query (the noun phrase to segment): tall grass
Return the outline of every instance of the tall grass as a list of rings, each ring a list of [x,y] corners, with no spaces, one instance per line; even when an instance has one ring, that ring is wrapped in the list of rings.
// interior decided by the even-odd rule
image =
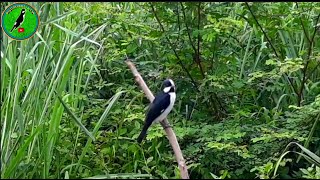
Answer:
[[[4,48],[1,49],[1,130],[1,178],[45,178],[60,177],[59,172],[53,172],[52,167],[56,157],[54,151],[59,138],[60,126],[68,117],[76,121],[73,125],[79,125],[79,131],[73,133],[77,137],[86,131],[89,140],[92,129],[87,130],[81,123],[81,117],[75,119],[65,114],[72,112],[72,108],[83,112],[83,106],[79,101],[79,97],[85,93],[91,75],[96,65],[95,62],[101,51],[102,47],[102,43],[97,40],[105,28],[105,24],[98,27],[90,32],[88,32],[88,27],[81,23],[71,26],[72,29],[65,27],[65,19],[69,22],[73,22],[71,17],[75,12],[63,13],[63,3],[29,3],[40,13],[41,25],[34,37],[23,41],[15,41],[3,35],[2,43]],[[118,93],[109,105],[106,111],[100,119],[106,118],[108,112],[121,93]],[[84,76],[86,70],[90,71]],[[93,135],[97,131],[95,127]]]

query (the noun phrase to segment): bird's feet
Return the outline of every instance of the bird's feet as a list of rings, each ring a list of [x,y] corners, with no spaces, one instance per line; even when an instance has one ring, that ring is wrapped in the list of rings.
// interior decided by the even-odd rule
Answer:
[[[169,124],[168,124],[164,126],[164,130],[165,129],[173,127]]]
[[[163,120],[161,123],[164,129],[171,128],[172,127],[169,123],[165,123]]]

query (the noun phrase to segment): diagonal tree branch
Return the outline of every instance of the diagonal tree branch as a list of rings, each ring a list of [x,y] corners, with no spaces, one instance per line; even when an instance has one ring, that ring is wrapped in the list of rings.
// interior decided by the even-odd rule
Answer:
[[[202,66],[200,56],[200,34],[199,30],[200,32],[200,28],[201,12],[201,2],[199,2],[198,5],[198,42],[197,47],[198,45],[197,50],[198,50],[196,54],[197,56],[197,62],[199,66],[200,70],[201,73],[203,78],[205,77],[205,76]]]
[[[302,99],[303,97],[303,93],[304,85],[307,79],[307,71],[310,60],[310,56],[311,56],[312,49],[314,42],[315,35],[317,31],[318,26],[317,25],[318,22],[320,17],[320,13],[317,18],[315,25],[316,23],[316,25],[314,29],[314,32],[310,41],[309,42],[308,56],[306,62],[306,63],[303,69],[303,77],[301,83],[300,90],[298,96],[298,100],[297,105],[300,106],[301,104]]]
[[[183,15],[185,24],[187,31],[188,37],[191,45],[194,51],[195,57],[195,61],[199,67],[202,76],[204,79],[205,75],[201,64],[200,55],[200,34],[198,34],[198,47],[196,48],[192,40],[189,27],[187,22],[186,19],[187,19],[186,16],[185,9],[182,2],[180,2],[180,4],[182,8]],[[202,2],[199,2],[198,9],[198,32],[200,28],[200,3]]]
[[[182,2],[180,2],[181,8],[182,6],[182,11],[184,19],[185,24],[187,31],[188,37],[191,45],[195,53],[197,52],[197,51],[192,41],[192,39],[190,33],[189,27],[187,21],[186,23],[186,18],[185,9]]]
[[[188,76],[191,80],[195,88],[199,93],[200,91],[198,87],[196,82],[186,68],[182,62],[178,54],[172,44],[169,38],[166,35],[166,39],[169,44],[171,48],[174,52],[175,55],[178,60],[179,63],[184,70],[187,74]],[[221,115],[226,115],[226,110],[222,105],[217,95],[214,92],[214,95],[220,106],[220,110],[221,109],[224,111],[219,110],[219,109],[215,103],[212,102],[214,102],[212,97],[211,96],[210,100],[213,104],[215,106],[214,111],[215,109],[215,114],[219,119]],[[150,3],[152,10],[153,14],[154,14],[157,21],[160,26],[162,32],[165,32],[164,28],[156,12],[152,3]]]
[[[256,18],[251,9],[248,3],[246,1],[245,3],[254,19],[257,24],[262,31],[271,47],[273,50],[276,56],[276,57],[280,59],[275,48],[274,47],[266,33],[263,29],[262,27]]]
[[[306,30],[301,17],[301,13],[299,13],[300,15],[300,17],[299,17],[301,25],[303,29],[305,35],[309,43],[310,43],[310,38],[309,38]],[[299,2],[296,2],[297,8],[299,8],[298,3]]]
[[[262,27],[256,18],[251,9],[248,3],[246,2],[245,2],[247,7],[248,7],[249,10],[255,21],[265,36],[267,40],[274,52],[277,58],[280,59],[280,57],[278,55],[276,50],[270,40],[266,33],[263,29]],[[294,85],[292,80],[288,75],[287,73],[284,74],[287,76],[288,80],[296,95],[299,96],[299,93],[297,89]]]
[[[320,68],[320,59],[318,59],[318,64],[311,70],[309,74],[308,74],[306,79],[309,79],[312,74],[318,69],[319,66]]]
[[[196,52],[196,49],[192,41],[189,28],[187,21],[186,23],[186,18],[185,9],[182,2],[180,2],[181,8],[182,6],[182,11],[184,19],[184,22],[186,27],[189,40],[192,47],[195,52]]]
[[[173,149],[175,156],[177,163],[178,161],[178,166],[180,170],[180,175],[182,179],[189,179],[188,170],[179,145],[175,134],[171,127],[169,125],[167,118],[165,118],[162,122],[161,124],[163,127],[167,135],[169,141]],[[142,89],[146,96],[149,100],[151,103],[154,99],[154,96],[146,84],[138,71],[135,66],[130,59],[128,59],[125,61],[128,66],[132,72],[134,76],[135,80],[139,85],[141,89]]]
[[[168,37],[167,35],[166,38],[166,39],[171,48],[174,52],[175,55],[178,60],[178,62],[180,65],[184,70],[187,74],[190,79],[191,79],[192,83],[197,91],[199,92],[198,86],[196,82],[191,75],[182,62],[176,50]],[[160,17],[158,17],[153,5],[151,4],[153,3],[150,3],[153,14],[154,14],[157,21],[160,26],[162,32],[165,32],[164,28],[159,18]]]
[[[178,43],[180,39],[181,26],[180,21],[180,16],[179,7],[177,4],[176,8],[177,7],[176,11],[177,13],[177,17],[178,31],[179,32],[176,43]]]
[[[307,75],[307,79],[309,79],[309,77],[313,74],[316,69],[317,71],[317,69],[320,65],[320,59],[318,59],[319,62],[318,63],[314,68],[314,69],[310,71],[309,75]],[[315,32],[319,30],[320,30],[320,24],[317,24],[316,22],[315,28]],[[318,15],[318,19],[317,22],[319,20],[319,16]],[[315,37],[315,34],[314,35]]]

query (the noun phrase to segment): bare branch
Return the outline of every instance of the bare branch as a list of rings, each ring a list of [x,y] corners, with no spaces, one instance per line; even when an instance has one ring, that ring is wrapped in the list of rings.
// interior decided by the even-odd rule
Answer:
[[[171,127],[167,125],[170,125],[166,117],[162,122],[161,124],[163,127],[167,135],[167,137],[173,149],[175,156],[177,163],[178,161],[178,166],[180,170],[180,174],[182,179],[189,179],[189,177],[187,167],[184,159],[179,145],[175,134]],[[146,96],[149,100],[151,103],[154,99],[154,96],[146,84],[138,71],[135,66],[131,61],[132,60],[128,59],[125,61],[128,66],[132,72],[134,76],[135,80],[139,85],[141,89],[142,89]]]

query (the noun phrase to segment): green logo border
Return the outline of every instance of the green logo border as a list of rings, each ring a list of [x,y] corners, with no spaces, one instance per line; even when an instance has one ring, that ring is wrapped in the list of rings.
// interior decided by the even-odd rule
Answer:
[[[40,25],[40,18],[35,8],[30,5],[26,3],[19,2],[17,3],[12,4],[7,7],[6,7],[1,16],[1,26],[3,31],[4,31],[6,35],[15,40],[21,41],[22,40],[26,40],[34,36],[34,35],[37,31]],[[7,26],[4,23],[4,17],[6,16],[6,12],[7,12],[12,9],[16,6],[26,6],[33,11],[35,15],[37,20],[36,25],[37,25],[33,32],[33,33],[28,36],[23,36],[25,37],[20,38],[13,36],[12,35],[7,29],[5,26]]]

